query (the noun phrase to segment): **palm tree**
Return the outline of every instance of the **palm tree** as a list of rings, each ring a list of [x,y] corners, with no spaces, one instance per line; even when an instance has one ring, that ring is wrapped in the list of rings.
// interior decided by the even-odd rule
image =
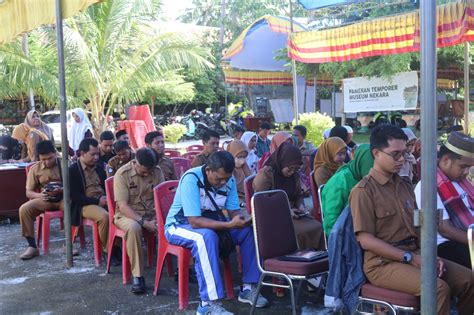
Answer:
[[[97,133],[103,129],[105,117],[111,113],[115,107],[141,100],[148,93],[159,90],[163,86],[180,86],[184,89],[193,89],[192,85],[185,82],[179,71],[185,67],[193,71],[199,71],[212,66],[212,58],[207,48],[201,47],[191,40],[175,33],[158,31],[151,19],[156,15],[159,2],[155,0],[109,0],[100,4],[92,6],[85,12],[65,21],[64,28],[64,39],[68,106],[73,107],[82,106],[82,102],[88,100],[87,109],[92,112],[93,123]],[[38,95],[54,105],[58,103],[56,56],[56,42],[51,28],[47,27],[37,30],[30,38],[30,59],[22,54],[18,43],[0,46],[0,85],[5,82],[11,87],[10,92],[30,88]]]

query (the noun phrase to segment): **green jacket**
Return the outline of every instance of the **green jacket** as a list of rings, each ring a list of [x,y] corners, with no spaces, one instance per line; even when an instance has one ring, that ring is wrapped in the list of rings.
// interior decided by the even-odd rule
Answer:
[[[364,176],[368,174],[373,165],[374,161],[370,151],[370,146],[367,144],[363,144],[358,146],[355,153],[354,159],[339,169],[329,180],[325,185],[323,189],[321,198],[322,202],[323,222],[323,227],[326,235],[328,235],[343,210],[348,204],[350,193],[352,189]]]

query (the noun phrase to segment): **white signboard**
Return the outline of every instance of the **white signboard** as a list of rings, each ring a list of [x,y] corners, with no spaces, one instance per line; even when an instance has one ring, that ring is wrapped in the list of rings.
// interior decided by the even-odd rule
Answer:
[[[275,122],[278,123],[283,123],[292,122],[294,118],[294,111],[292,103],[293,102],[289,99],[271,99],[270,101],[271,109],[273,113]]]
[[[397,110],[412,110],[416,109],[418,97],[418,77],[416,71],[400,73],[390,78],[372,78],[362,77],[343,79],[344,95],[344,112],[348,113],[386,111]]]

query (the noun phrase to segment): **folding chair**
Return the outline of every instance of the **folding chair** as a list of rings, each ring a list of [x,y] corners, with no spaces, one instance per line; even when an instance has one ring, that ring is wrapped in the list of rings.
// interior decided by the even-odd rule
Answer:
[[[188,152],[195,151],[199,151],[199,152],[203,150],[204,150],[204,146],[202,145],[191,145],[186,148],[187,153]]]
[[[79,236],[81,249],[85,249],[85,237],[84,226],[89,226],[92,228],[93,238],[93,248],[94,252],[95,264],[97,267],[100,266],[102,255],[102,250],[100,240],[98,227],[97,223],[90,219],[82,218],[81,226],[72,226],[71,233],[73,242],[79,232]]]
[[[474,232],[474,224],[471,224],[468,229],[467,234],[468,232],[468,243],[469,247],[470,255],[472,270],[474,271]]]
[[[171,160],[173,163],[175,168],[176,174],[176,175],[179,179],[187,170],[191,168],[191,162],[189,159],[182,157],[172,157]]]
[[[318,189],[314,180],[314,171],[311,171],[310,175],[310,186],[313,204],[313,217],[318,221],[322,223],[321,207],[320,198],[320,194],[318,193]]]
[[[165,156],[170,158],[175,157],[180,157],[181,155],[181,153],[179,151],[170,149],[165,149],[164,154]]]
[[[252,213],[254,236],[258,266],[259,269],[262,273],[258,284],[257,291],[250,314],[254,314],[256,301],[262,285],[290,289],[292,308],[292,313],[296,315],[296,304],[293,286],[293,280],[301,280],[299,288],[303,280],[310,279],[328,273],[328,259],[326,258],[311,262],[304,262],[286,261],[279,259],[282,256],[293,253],[298,250],[298,244],[293,224],[289,224],[292,220],[290,206],[286,193],[281,190],[273,190],[255,193],[252,199]],[[282,284],[277,284],[263,281],[268,276],[278,277],[287,281],[288,285]]]
[[[57,218],[60,220],[60,224],[62,231],[64,228],[64,222],[63,220],[64,214],[63,210],[58,210],[54,211],[46,211],[36,217],[36,238],[37,246],[39,247],[42,238],[42,250],[43,254],[48,254],[49,252],[50,226],[52,220]],[[27,165],[25,169],[27,177],[30,170],[37,162],[34,162]]]
[[[251,213],[251,199],[254,193],[253,186],[253,182],[256,176],[256,174],[253,174],[244,179],[244,186],[245,200],[247,211],[250,215]]]
[[[192,162],[195,157],[196,156],[202,152],[200,151],[189,151],[181,155],[181,157],[187,159],[191,162]]]
[[[158,248],[156,272],[155,278],[154,295],[157,295],[163,268],[166,261],[168,272],[168,276],[173,276],[171,258],[167,255],[173,255],[177,257],[178,261],[178,281],[179,303],[179,310],[186,309],[188,305],[189,287],[188,289],[189,264],[191,257],[191,251],[183,247],[170,244],[167,239],[164,232],[164,224],[170,208],[173,202],[174,197],[179,181],[175,180],[165,182],[160,184],[154,188],[154,194],[156,217],[158,228]],[[234,299],[233,285],[231,272],[230,259],[224,262],[224,281],[228,299]]]
[[[360,309],[365,304],[369,304],[371,307],[370,315],[372,311],[376,306],[383,306],[393,315],[399,314],[399,312],[403,312],[403,314],[418,314],[420,307],[420,301],[419,297],[402,292],[378,287],[369,283],[366,283],[362,286],[358,302],[354,311],[355,314],[368,314],[367,311]]]
[[[320,209],[319,216],[320,214],[320,221],[322,225],[324,221],[324,215],[322,205],[322,192],[325,185],[324,184],[320,186],[318,192],[318,202]],[[325,232],[324,228],[323,227],[323,231],[325,246],[326,250],[328,249],[328,245],[327,240],[328,237]],[[313,179],[312,181],[314,181]]]

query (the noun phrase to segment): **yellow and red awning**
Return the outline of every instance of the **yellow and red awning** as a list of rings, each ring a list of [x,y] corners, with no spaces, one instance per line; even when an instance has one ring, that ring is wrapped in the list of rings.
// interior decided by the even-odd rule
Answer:
[[[290,58],[306,63],[340,62],[349,60],[382,55],[405,53],[418,51],[420,43],[420,33],[419,10],[409,13],[357,23],[333,29],[295,33],[291,34],[288,45],[288,54]],[[474,40],[474,0],[466,0],[464,1],[437,6],[437,47],[450,46]]]
[[[248,85],[291,85],[293,81],[292,76],[290,72],[281,72],[259,71],[244,71],[226,68],[224,68],[225,82],[229,84]],[[317,85],[333,85],[333,79],[327,76],[317,77]],[[309,85],[313,85],[313,79],[310,79],[305,82]]]
[[[21,34],[35,29],[42,25],[55,23],[55,0],[0,0],[0,45],[11,41]],[[74,15],[79,11],[83,11],[93,4],[104,0],[62,0],[62,16],[64,19]]]

